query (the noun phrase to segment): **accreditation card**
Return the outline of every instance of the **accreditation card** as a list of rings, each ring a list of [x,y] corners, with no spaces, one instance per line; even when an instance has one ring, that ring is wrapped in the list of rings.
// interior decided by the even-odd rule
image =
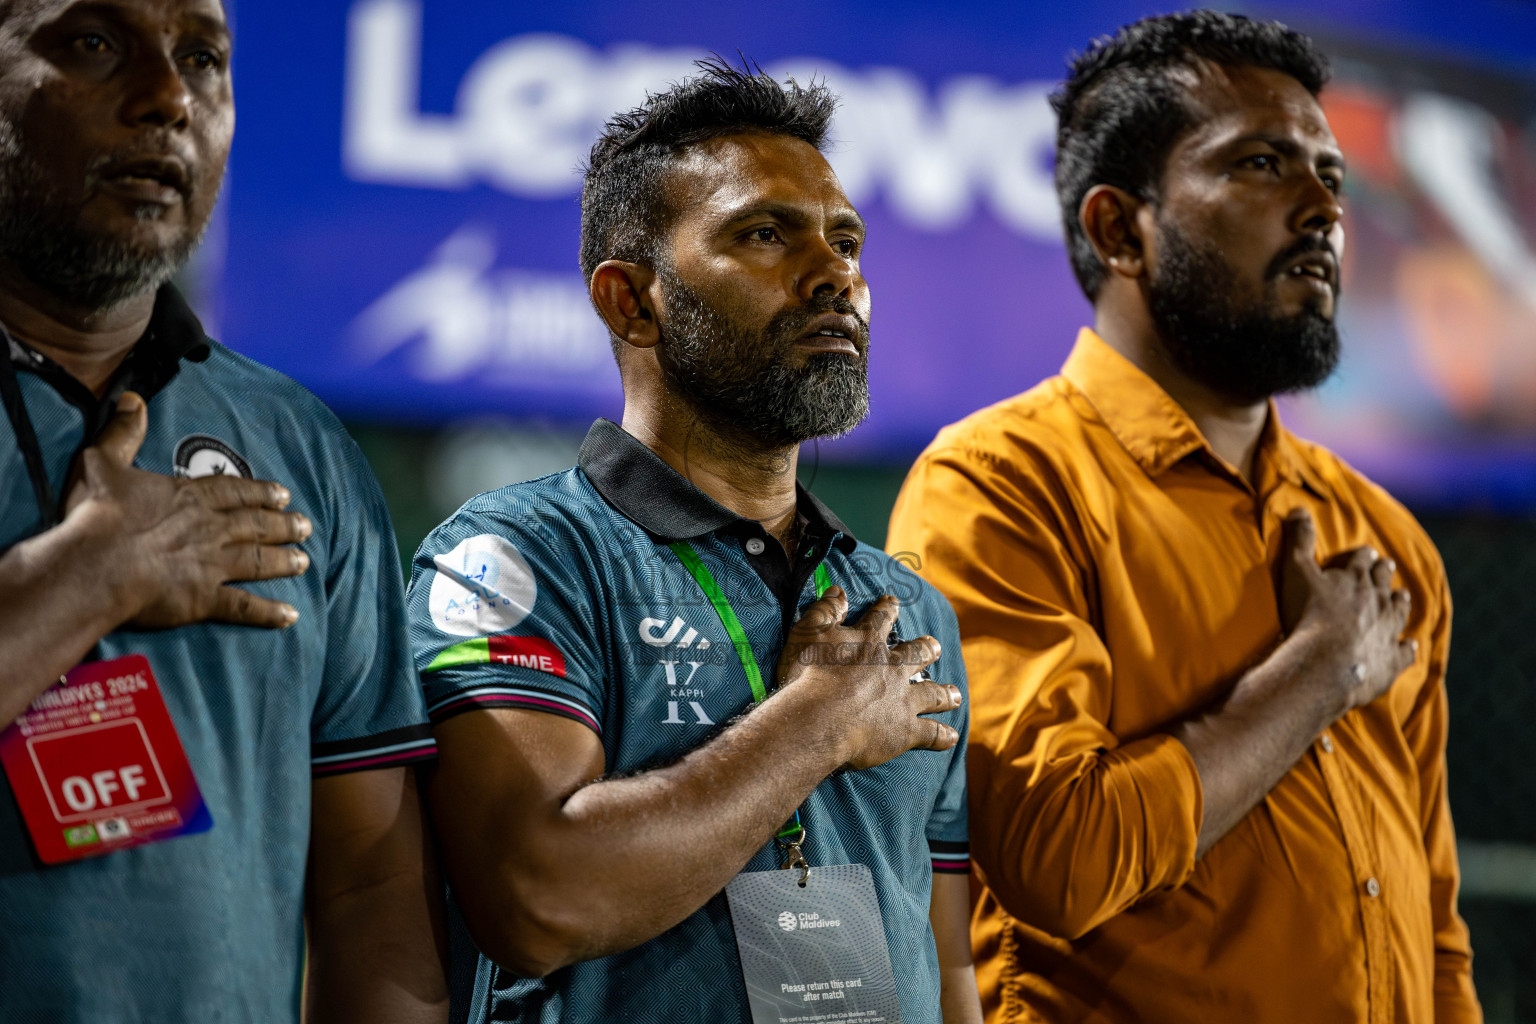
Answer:
[[[898,1024],[902,1020],[879,906],[869,869],[862,863],[813,867],[804,887],[800,887],[801,871],[792,869],[739,874],[726,890],[754,1024],[837,1024],[856,1021],[865,1024]]]
[[[148,661],[140,654],[110,660],[79,665],[37,698],[14,723],[0,732],[0,758],[40,860],[52,865],[210,829],[213,823]]]

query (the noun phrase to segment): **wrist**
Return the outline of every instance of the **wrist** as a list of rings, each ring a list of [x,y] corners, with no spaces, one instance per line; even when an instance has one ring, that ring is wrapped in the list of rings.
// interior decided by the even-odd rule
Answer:
[[[118,543],[121,537],[121,520],[99,502],[86,501],[71,509],[59,525],[33,540],[45,541],[48,550],[42,560],[52,565],[49,575],[74,575],[84,592],[95,594],[100,602],[98,612],[111,629],[132,618],[142,610],[144,588],[137,583],[131,564],[138,554]]]
[[[1356,681],[1353,675],[1353,663],[1346,652],[1331,641],[1322,626],[1303,626],[1295,630],[1281,646],[1293,659],[1292,675],[1298,685],[1312,695],[1320,715],[1325,719],[1321,727],[1325,728],[1354,707],[1353,695]]]
[[[781,727],[801,750],[814,753],[819,766],[825,767],[824,776],[839,768],[853,757],[857,749],[849,724],[853,720],[851,715],[837,705],[812,692],[812,688],[799,683],[776,690],[758,710],[758,715],[765,711],[782,722]]]

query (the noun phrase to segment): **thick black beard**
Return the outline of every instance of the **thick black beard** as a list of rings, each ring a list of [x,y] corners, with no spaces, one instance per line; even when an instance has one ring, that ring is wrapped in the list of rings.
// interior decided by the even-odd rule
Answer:
[[[79,224],[79,212],[51,187],[41,169],[29,158],[13,126],[0,121],[0,256],[31,282],[76,309],[103,310],[163,285],[183,266],[202,239],[206,224],[188,230],[168,248],[147,249],[84,231]],[[143,207],[144,218],[159,214],[157,206]]]
[[[832,353],[815,354],[798,370],[787,365],[793,343],[804,334],[811,320],[829,312],[857,315],[854,305],[839,296],[819,299],[779,314],[758,331],[739,324],[666,270],[659,275],[668,315],[657,350],[660,366],[672,389],[689,403],[699,415],[717,429],[776,447],[793,446],[813,438],[842,436],[863,420],[869,411],[867,367],[868,325],[860,318],[860,336],[854,339],[860,358]]]
[[[1218,250],[1198,247],[1172,224],[1159,224],[1159,259],[1148,285],[1150,313],[1169,358],[1181,371],[1223,396],[1240,403],[1256,403],[1274,395],[1308,390],[1324,382],[1336,368],[1341,350],[1337,324],[1311,305],[1298,314],[1280,314],[1273,286],[1284,266],[1303,252],[1327,250],[1327,243],[1309,237],[1277,256],[1266,273],[1265,300],[1240,307],[1234,297],[1240,291],[1235,273]]]

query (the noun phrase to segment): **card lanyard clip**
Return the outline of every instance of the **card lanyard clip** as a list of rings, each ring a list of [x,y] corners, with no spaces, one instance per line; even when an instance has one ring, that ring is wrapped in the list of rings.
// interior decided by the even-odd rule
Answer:
[[[677,541],[669,545],[711,604],[730,639],[748,680],[755,702],[766,700],[767,690],[748,637],[732,607],[709,569],[688,541]],[[806,886],[811,869],[801,849],[809,837],[797,808],[794,818],[775,836],[775,842],[787,854],[782,869],[799,868],[802,873],[798,885]],[[830,575],[823,561],[817,565],[814,574],[817,600],[821,599],[831,584]]]
[[[810,876],[811,869],[802,852],[802,846],[809,838],[808,830],[798,823],[798,811],[797,822],[793,829],[798,833],[792,841],[785,839],[782,835],[775,840],[786,853],[786,860],[781,866],[781,870],[799,868],[801,875],[798,884],[801,888],[805,887]]]

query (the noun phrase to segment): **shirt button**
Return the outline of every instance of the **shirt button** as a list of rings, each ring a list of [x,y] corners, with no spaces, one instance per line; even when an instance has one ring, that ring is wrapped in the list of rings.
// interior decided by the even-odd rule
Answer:
[[[765,542],[760,538],[753,537],[747,540],[745,544],[745,549],[747,553],[754,556],[761,555],[764,551],[766,547]]]
[[[1325,753],[1332,753],[1334,749],[1333,741],[1329,735],[1323,734],[1320,740],[1321,747]]]
[[[1369,897],[1376,898],[1380,893],[1381,888],[1377,879],[1374,876],[1367,879],[1365,885],[1365,889]]]

